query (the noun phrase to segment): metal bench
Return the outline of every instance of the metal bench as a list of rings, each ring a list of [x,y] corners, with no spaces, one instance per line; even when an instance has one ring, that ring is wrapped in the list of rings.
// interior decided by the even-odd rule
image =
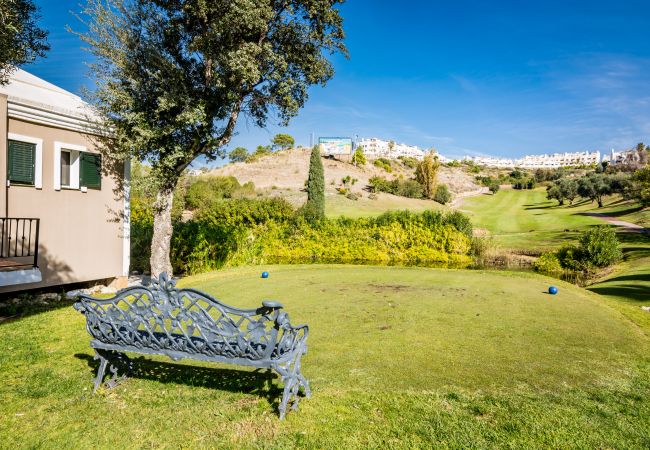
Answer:
[[[284,418],[288,406],[295,410],[298,405],[300,387],[307,397],[311,396],[309,384],[301,373],[301,358],[307,349],[308,326],[292,327],[281,303],[266,301],[258,309],[239,309],[224,304],[208,295],[193,289],[176,289],[174,280],[162,273],[157,281],[120,290],[113,298],[104,300],[73,292],[67,295],[71,298],[78,298],[73,307],[85,315],[87,332],[93,337],[90,344],[100,362],[94,385],[94,392],[102,384],[107,367],[112,375],[106,387],[113,387],[132,370],[132,362],[123,352],[166,356],[175,361],[186,358],[219,363],[229,363],[276,371],[284,384],[283,396],[279,406],[280,419]]]

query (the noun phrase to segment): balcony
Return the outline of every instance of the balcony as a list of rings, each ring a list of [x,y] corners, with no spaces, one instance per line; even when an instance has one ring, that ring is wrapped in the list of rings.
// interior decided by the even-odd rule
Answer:
[[[33,283],[41,281],[41,275],[38,265],[39,235],[40,219],[34,218],[6,218],[0,218],[0,286]]]

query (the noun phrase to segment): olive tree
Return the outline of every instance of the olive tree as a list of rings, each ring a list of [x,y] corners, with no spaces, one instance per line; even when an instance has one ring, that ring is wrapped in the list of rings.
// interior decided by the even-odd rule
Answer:
[[[46,31],[38,27],[39,11],[32,0],[0,0],[0,85],[6,84],[13,70],[17,67],[33,61],[36,57],[43,56],[49,48]]]
[[[96,80],[96,90],[87,96],[103,120],[104,129],[101,150],[109,162],[125,161],[131,158],[147,162],[157,183],[150,271],[155,275],[165,271],[171,274],[170,243],[172,232],[171,211],[174,188],[183,170],[199,156],[211,160],[224,155],[224,148],[230,141],[239,118],[243,115],[262,128],[271,114],[285,126],[306,102],[310,85],[326,83],[335,73],[327,55],[338,52],[348,55],[344,41],[343,21],[336,6],[344,0],[241,0],[221,1],[187,0],[89,0],[81,15],[89,31],[80,34],[95,58],[91,68]]]

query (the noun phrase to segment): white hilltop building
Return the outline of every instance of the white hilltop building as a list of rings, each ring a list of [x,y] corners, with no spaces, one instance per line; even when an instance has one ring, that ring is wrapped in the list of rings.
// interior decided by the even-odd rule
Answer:
[[[594,165],[600,163],[601,159],[601,155],[599,151],[590,152],[586,151],[583,152],[570,152],[536,155],[527,155],[518,159],[514,159],[491,157],[484,157],[480,156],[474,157],[466,157],[463,159],[472,161],[477,165],[502,168],[527,168],[531,169],[535,168],[556,168]]]
[[[619,151],[615,151],[613,148],[610,153],[603,156],[603,162],[607,162],[611,165],[615,165],[637,160],[636,159],[637,153],[635,149],[629,150]]]
[[[401,156],[408,157],[412,157],[422,160],[427,152],[417,146],[411,146],[406,144],[375,138],[363,138],[356,142],[357,147],[361,146],[365,155],[371,158],[378,158],[382,157],[392,159],[396,159]]]

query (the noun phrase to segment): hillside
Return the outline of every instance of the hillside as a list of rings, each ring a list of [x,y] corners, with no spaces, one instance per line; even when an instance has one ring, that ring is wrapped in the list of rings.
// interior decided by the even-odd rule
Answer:
[[[267,189],[298,190],[303,188],[308,172],[310,149],[295,149],[280,152],[264,157],[253,163],[235,163],[226,165],[211,172],[216,175],[235,176],[242,183],[252,181],[258,189]],[[359,180],[352,190],[361,190],[367,185],[370,178],[374,176],[384,176],[389,177],[403,175],[407,177],[412,177],[414,171],[395,163],[392,175],[382,169],[374,166],[370,163],[363,167],[356,167],[349,163],[332,159],[323,159],[327,189],[334,192],[336,185],[340,185],[342,179],[348,175]],[[460,168],[452,168],[442,167],[439,176],[439,181],[448,185],[453,194],[476,190],[480,187],[475,184],[473,177],[466,173]]]

